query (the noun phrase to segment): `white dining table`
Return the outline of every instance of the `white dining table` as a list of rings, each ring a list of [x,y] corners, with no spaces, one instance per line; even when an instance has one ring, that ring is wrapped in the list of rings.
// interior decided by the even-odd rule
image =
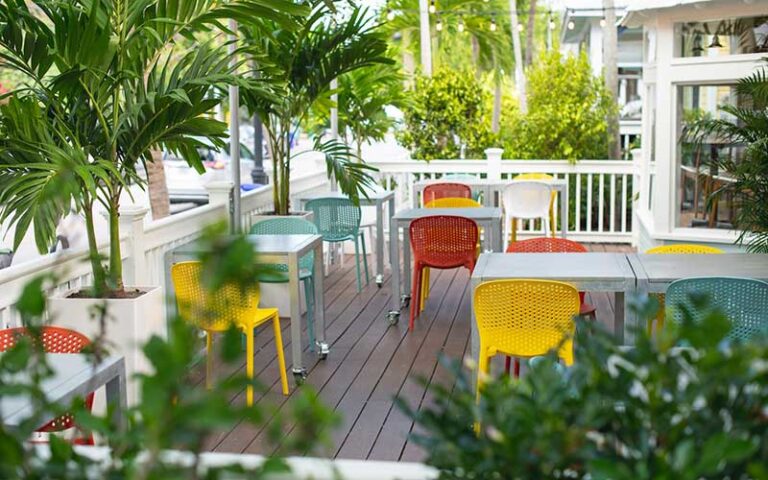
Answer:
[[[514,179],[508,180],[493,180],[477,178],[478,179],[467,179],[463,178],[454,180],[447,178],[446,179],[430,180],[422,180],[413,183],[411,195],[413,208],[421,207],[421,199],[423,191],[428,185],[450,182],[462,183],[469,186],[475,191],[479,191],[483,193],[483,205],[487,207],[500,207],[503,190],[511,183],[515,181]],[[552,189],[557,191],[558,195],[559,211],[559,217],[561,226],[560,231],[561,238],[567,238],[568,220],[568,182],[564,179],[553,179],[551,180],[536,180],[550,185]]]
[[[84,397],[100,388],[105,386],[107,406],[112,408],[113,421],[120,427],[124,427],[124,416],[127,403],[125,362],[123,356],[111,356],[95,364],[84,354],[56,354],[50,353],[45,355],[53,374],[42,381],[40,388],[49,402],[64,406],[68,405],[77,397]],[[3,425],[14,429],[23,422],[36,416],[41,427],[57,417],[53,411],[35,411],[35,403],[26,395],[1,395],[0,400],[0,413]],[[13,379],[14,383],[27,384],[31,381],[27,373],[23,372],[16,375]]]

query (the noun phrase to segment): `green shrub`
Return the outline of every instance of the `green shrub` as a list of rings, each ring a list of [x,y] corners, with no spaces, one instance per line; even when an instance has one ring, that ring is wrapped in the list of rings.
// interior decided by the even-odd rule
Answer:
[[[413,158],[423,160],[460,158],[461,144],[465,145],[465,158],[484,158],[484,150],[494,144],[494,136],[490,127],[490,113],[485,109],[489,102],[487,95],[472,72],[443,69],[436,72],[432,78],[422,77],[417,80],[415,89],[411,94],[410,104],[404,111],[404,125],[397,135],[398,142],[410,151]]]
[[[726,317],[708,308],[706,299],[694,298],[695,308],[709,312],[704,321],[694,326],[690,313],[677,331],[666,330],[654,340],[641,331],[635,349],[618,347],[612,336],[592,321],[578,324],[574,366],[568,369],[556,368],[552,356],[534,365],[521,380],[500,379],[487,381],[478,405],[473,385],[455,364],[458,380],[455,386],[431,387],[435,405],[413,414],[421,433],[413,438],[427,450],[427,462],[440,470],[443,479],[551,479],[556,478],[632,480],[655,479],[768,479],[768,345],[766,337],[746,344],[729,344],[724,340],[729,327]],[[476,420],[482,427],[477,435],[472,427]],[[655,309],[645,307],[646,315]]]
[[[609,139],[606,119],[609,112],[617,108],[608,95],[603,79],[593,75],[586,54],[564,57],[558,50],[541,55],[528,71],[528,113],[510,117],[502,127],[501,132],[506,158],[537,159],[566,159],[570,160],[607,158]]]

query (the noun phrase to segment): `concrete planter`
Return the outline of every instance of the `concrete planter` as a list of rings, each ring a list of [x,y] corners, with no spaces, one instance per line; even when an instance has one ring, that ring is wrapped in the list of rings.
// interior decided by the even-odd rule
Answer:
[[[164,305],[162,287],[127,287],[127,289],[137,289],[145,293],[138,297],[129,299],[66,298],[77,290],[72,290],[50,297],[48,304],[48,312],[53,325],[72,329],[82,333],[90,338],[95,338],[100,332],[97,308],[106,303],[107,313],[106,336],[107,348],[111,354],[124,356],[126,365],[128,405],[135,404],[139,397],[138,387],[132,377],[138,373],[151,373],[150,364],[141,351],[141,346],[155,334],[166,339],[167,331],[164,315]]]

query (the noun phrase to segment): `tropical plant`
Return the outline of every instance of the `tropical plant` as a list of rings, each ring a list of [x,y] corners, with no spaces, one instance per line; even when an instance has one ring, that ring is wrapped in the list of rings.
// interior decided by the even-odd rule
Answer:
[[[36,244],[42,252],[52,243],[58,218],[73,205],[84,213],[87,226],[95,296],[125,296],[119,226],[120,200],[129,182],[143,184],[136,167],[151,160],[151,149],[159,147],[178,153],[200,172],[204,170],[196,151],[203,137],[219,147],[223,146],[227,126],[207,114],[223,99],[223,87],[236,84],[252,95],[270,96],[263,83],[255,80],[242,59],[249,51],[241,48],[229,53],[229,43],[196,37],[197,32],[221,31],[229,19],[244,24],[265,18],[286,29],[294,28],[296,18],[308,10],[288,0],[134,0],[97,1],[11,0],[0,4],[0,62],[23,73],[29,85],[11,92],[11,101],[0,109],[0,220],[8,220],[16,226],[15,246],[19,244],[33,222]],[[109,267],[103,266],[98,252],[93,219],[96,204],[107,211],[109,224]],[[194,48],[177,49],[178,38],[199,39]],[[68,193],[64,198],[51,194],[59,189]]]
[[[468,71],[438,70],[432,78],[420,77],[415,88],[411,93],[410,103],[404,111],[404,125],[397,135],[398,142],[410,151],[413,158],[424,160],[460,158],[463,148],[467,158],[483,158],[484,149],[493,145],[494,139],[486,107],[490,102],[488,93],[484,91],[473,74]]]
[[[59,282],[47,275],[36,279],[24,288],[17,304],[22,320],[30,335],[18,338],[17,345],[0,355],[0,398],[23,395],[34,405],[33,415],[13,429],[0,424],[0,478],[48,479],[107,478],[125,480],[206,478],[274,478],[274,474],[287,472],[288,466],[277,457],[268,458],[262,465],[251,467],[236,464],[231,459],[218,465],[204,464],[201,457],[211,437],[238,424],[265,430],[278,449],[278,455],[320,447],[327,443],[327,434],[338,418],[321,404],[316,393],[306,385],[294,394],[283,415],[273,418],[266,400],[250,407],[236,398],[250,383],[241,372],[217,380],[209,390],[196,382],[202,368],[189,369],[198,359],[202,340],[197,331],[179,317],[170,320],[168,340],[153,336],[142,348],[153,373],[140,375],[137,381],[140,393],[139,401],[115,418],[111,412],[93,414],[85,407],[83,397],[66,404],[53,403],[46,398],[45,383],[53,373],[50,357],[42,351],[40,338],[47,297],[45,291]],[[212,290],[228,284],[247,289],[256,281],[259,272],[253,247],[244,236],[223,238],[221,227],[207,232],[202,241],[210,244],[209,253],[202,259],[207,276],[206,288]],[[72,414],[78,427],[86,433],[95,433],[108,449],[78,450],[60,436],[51,435],[49,453],[28,443],[30,436],[44,421],[45,412]],[[234,328],[225,333],[217,349],[217,362],[229,371],[237,372],[243,361],[240,331]],[[84,354],[95,364],[107,354],[102,332]],[[295,434],[284,439],[282,427],[289,422],[296,425]],[[99,313],[102,320],[111,313],[105,310]],[[109,329],[109,322],[101,321],[102,328]],[[267,389],[257,385],[258,390],[266,393]]]
[[[673,479],[768,479],[768,418],[764,409],[768,398],[768,338],[762,337],[747,343],[730,343],[725,339],[731,324],[721,313],[710,308],[705,298],[691,298],[694,310],[705,313],[703,323],[694,323],[692,310],[685,310],[681,328],[671,328],[652,339],[641,328],[633,348],[617,345],[614,337],[596,322],[579,322],[575,342],[575,362],[569,369],[558,365],[554,354],[537,360],[519,381],[507,377],[486,380],[478,403],[475,388],[458,364],[448,364],[458,376],[456,382],[430,388],[434,404],[417,412],[408,410],[418,425],[412,438],[427,451],[427,462],[440,470],[442,479],[553,478],[630,480]],[[644,304],[642,318],[650,318],[656,309]]]
[[[734,181],[722,182],[720,188],[714,191],[709,201],[713,201],[725,194],[733,194],[737,201],[735,225],[741,230],[737,242],[753,252],[768,253],[768,67],[764,67],[747,77],[739,81],[735,88],[739,101],[737,105],[722,105],[719,110],[726,115],[722,118],[701,118],[691,128],[688,138],[715,137],[721,139],[725,146],[743,148],[743,154],[740,159],[733,156],[724,156],[718,159],[705,159],[714,169],[726,172]]]
[[[403,90],[404,78],[393,65],[377,65],[369,67],[361,68],[338,77],[338,84],[336,106],[339,115],[338,120],[339,132],[344,142],[355,147],[356,156],[362,160],[362,144],[383,140],[388,131],[394,126],[395,120],[387,115],[385,108],[389,106],[400,108],[405,106],[407,96]],[[323,102],[317,101],[312,116],[316,124],[310,127],[315,130],[327,127],[333,102]]]
[[[336,21],[334,2],[318,0],[304,2],[312,8],[309,16],[297,18],[300,28],[289,30],[274,21],[265,21],[256,26],[243,28],[247,43],[261,54],[255,61],[263,62],[262,79],[274,87],[276,96],[269,98],[258,96],[245,96],[244,103],[255,113],[259,115],[265,128],[274,164],[272,177],[274,209],[277,215],[290,214],[290,175],[292,159],[297,155],[292,150],[291,141],[317,101],[326,101],[332,92],[330,87],[333,80],[362,67],[392,62],[386,57],[387,43],[364,9],[353,6],[343,20]],[[356,201],[365,186],[373,182],[369,172],[375,169],[356,159],[349,147],[333,139],[327,141],[317,136],[313,149],[325,153],[328,176],[334,178],[342,191]]]
[[[557,50],[540,55],[539,60],[528,70],[528,114],[522,114],[507,127],[502,130],[505,152],[509,158],[534,159],[598,159],[607,157],[609,139],[606,119],[609,112],[618,108],[611,101],[602,78],[594,76],[585,53],[565,57]]]

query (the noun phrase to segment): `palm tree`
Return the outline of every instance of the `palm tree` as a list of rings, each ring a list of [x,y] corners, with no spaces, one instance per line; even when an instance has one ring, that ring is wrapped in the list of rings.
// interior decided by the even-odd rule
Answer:
[[[297,155],[292,151],[291,141],[317,101],[329,101],[331,93],[330,85],[333,80],[357,69],[372,65],[393,63],[386,56],[387,42],[370,20],[366,10],[353,6],[346,19],[337,23],[332,18],[336,10],[325,1],[311,0],[311,14],[298,20],[300,27],[289,31],[273,21],[264,21],[257,25],[243,28],[247,45],[266,62],[260,78],[275,88],[275,94],[271,99],[261,95],[244,95],[244,103],[261,118],[267,134],[274,164],[272,179],[275,214],[287,216],[290,212],[290,174],[292,158]],[[343,192],[356,200],[364,187],[374,181],[368,172],[374,169],[357,160],[349,147],[333,139],[325,141],[317,136],[313,149],[325,153],[328,175],[334,177]]]
[[[200,172],[204,170],[196,150],[203,137],[221,148],[225,145],[226,125],[207,114],[222,101],[226,85],[235,84],[252,96],[270,97],[269,86],[255,80],[244,61],[231,62],[228,44],[200,36],[200,32],[219,33],[230,18],[244,25],[265,18],[289,30],[307,9],[288,0],[120,0],[105,1],[7,0],[0,4],[0,61],[23,73],[29,84],[12,92],[13,99],[0,109],[0,221],[9,220],[16,225],[16,246],[34,221],[35,241],[42,252],[51,243],[58,218],[73,204],[85,214],[96,296],[121,296],[124,292],[119,223],[120,197],[130,182],[141,184],[145,181],[136,174],[138,165],[152,161],[151,151],[159,147],[176,152]],[[95,238],[93,216],[96,203],[104,207],[109,217],[109,267],[102,265]],[[184,48],[178,40],[184,38],[197,41],[193,48]],[[233,53],[240,58],[250,51],[240,48]]]
[[[715,160],[713,167],[729,174],[733,182],[722,182],[721,188],[714,192],[709,200],[713,201],[725,194],[733,194],[739,206],[735,216],[735,223],[741,232],[736,242],[746,246],[749,251],[759,253],[768,253],[768,67],[764,67],[739,82],[734,88],[740,104],[720,106],[720,110],[724,115],[720,118],[703,117],[693,129],[699,137],[719,138],[725,146],[745,148],[740,159],[730,156],[725,156]]]

